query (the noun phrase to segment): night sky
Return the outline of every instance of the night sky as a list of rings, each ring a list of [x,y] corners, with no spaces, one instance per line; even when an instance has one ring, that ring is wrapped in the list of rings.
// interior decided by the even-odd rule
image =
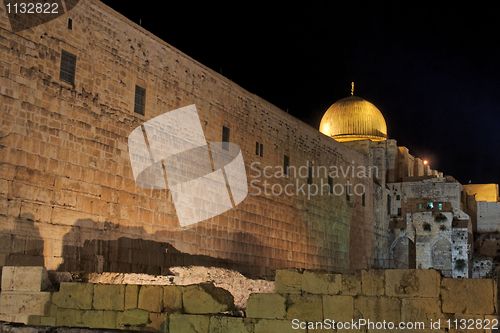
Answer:
[[[357,2],[284,2],[279,6],[270,7],[267,2],[233,2],[233,8],[224,2],[211,1],[203,4],[169,2],[160,9],[136,1],[106,0],[104,2],[153,33],[190,56],[227,77],[249,91],[258,95],[316,128],[324,112],[333,102],[350,94],[350,81],[356,81],[355,94],[372,102],[381,110],[387,121],[389,136],[408,148],[413,155],[429,159],[432,167],[453,176],[463,183],[500,183],[500,21],[496,10],[478,4],[460,7],[457,1],[452,7],[433,3],[413,7],[407,2],[361,4]]]

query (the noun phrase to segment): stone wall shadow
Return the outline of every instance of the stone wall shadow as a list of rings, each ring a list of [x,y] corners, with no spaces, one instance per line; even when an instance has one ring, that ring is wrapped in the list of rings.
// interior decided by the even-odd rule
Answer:
[[[225,268],[235,270],[249,277],[260,277],[266,270],[257,263],[241,262],[237,260],[229,260],[206,255],[192,254],[180,251],[169,242],[173,239],[182,239],[182,233],[188,231],[164,232],[158,232],[152,235],[148,234],[140,227],[125,227],[108,222],[102,223],[87,219],[77,220],[70,232],[63,237],[62,262],[56,271],[87,273],[95,272],[142,273],[154,275],[164,275],[171,274],[168,268],[176,266],[207,266]],[[247,236],[239,235],[235,237],[228,236],[235,239],[232,246],[227,249],[228,254],[238,252],[244,254],[245,248],[237,249],[233,248],[244,238],[246,243],[252,243],[258,247],[258,241],[252,236],[247,234]],[[170,241],[160,241],[151,239],[165,239]],[[210,230],[203,230],[203,232],[210,232]],[[248,237],[253,237],[250,241]]]
[[[14,229],[10,231],[10,236],[8,233],[5,237],[11,238],[5,241],[10,244],[10,251],[6,258],[5,263],[6,266],[44,266],[44,241],[38,229],[35,225],[34,216],[29,213],[19,215],[15,220],[15,224]]]

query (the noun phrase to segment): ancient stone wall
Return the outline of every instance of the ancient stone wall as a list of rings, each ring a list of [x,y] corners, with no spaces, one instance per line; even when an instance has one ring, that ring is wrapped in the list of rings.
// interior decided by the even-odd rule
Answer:
[[[490,279],[458,279],[442,278],[438,272],[433,270],[365,270],[356,275],[319,273],[313,271],[277,270],[274,293],[256,293],[250,295],[245,309],[235,309],[230,293],[209,284],[182,286],[164,286],[114,285],[79,283],[62,283],[58,291],[46,292],[42,268],[31,268],[31,272],[22,269],[9,267],[4,273],[1,296],[0,320],[27,324],[40,327],[79,327],[177,333],[211,333],[234,332],[248,333],[332,331],[334,321],[338,328],[362,332],[367,331],[393,331],[404,329],[398,325],[413,325],[414,331],[431,332],[463,332],[462,325],[468,327],[471,322],[475,332],[491,332],[493,325],[498,326],[497,312],[496,283]],[[394,330],[368,326],[368,322],[378,325],[384,322],[396,325]],[[353,322],[360,323],[365,322],[364,326],[350,326]]]
[[[477,233],[500,232],[500,202],[488,202],[478,201],[477,204]]]
[[[281,167],[286,154],[292,166],[305,166],[309,160],[316,165],[339,166],[368,165],[368,157],[336,142],[185,55],[98,1],[81,1],[72,11],[42,25],[16,33],[11,33],[4,7],[0,9],[0,265],[45,265],[48,269],[99,271],[103,270],[160,273],[162,268],[171,264],[197,264],[225,265],[253,274],[269,274],[273,269],[287,267],[324,268],[339,270],[367,267],[373,260],[374,214],[373,181],[369,179],[350,179],[367,187],[366,197],[326,196],[249,195],[237,208],[186,229],[180,228],[169,190],[140,189],[134,182],[127,147],[127,137],[133,129],[149,119],[179,107],[196,104],[207,141],[222,141],[222,126],[230,127],[230,140],[241,147],[249,179],[255,176],[252,172],[266,166]],[[74,86],[59,79],[62,50],[76,55],[76,73]],[[134,94],[136,84],[146,89],[145,116],[134,112]],[[271,179],[272,184],[306,183],[305,177]],[[256,141],[264,145],[263,157],[255,155]],[[313,178],[314,183],[326,182],[325,176]],[[251,168],[252,162],[259,162],[261,167]],[[67,21],[72,18],[72,29],[68,30]],[[334,179],[340,183],[347,179]]]

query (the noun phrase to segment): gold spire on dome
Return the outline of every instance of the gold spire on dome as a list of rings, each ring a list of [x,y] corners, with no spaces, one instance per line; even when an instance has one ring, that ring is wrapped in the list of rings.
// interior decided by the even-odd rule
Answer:
[[[351,96],[342,99],[336,102],[328,108],[323,117],[320,124],[320,132],[331,137],[340,142],[356,141],[360,140],[383,141],[387,139],[387,128],[385,120],[379,109],[374,105],[368,101],[354,95],[354,82],[351,82]]]

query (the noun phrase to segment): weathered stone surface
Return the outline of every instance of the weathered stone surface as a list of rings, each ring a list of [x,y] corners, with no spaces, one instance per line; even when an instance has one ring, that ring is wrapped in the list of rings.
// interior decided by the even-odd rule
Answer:
[[[97,310],[113,310],[120,311],[124,310],[125,289],[125,285],[111,285],[97,284],[94,285],[93,308]]]
[[[321,321],[323,318],[323,312],[322,299],[320,295],[300,295],[292,294],[288,296],[287,319],[297,319],[311,321]]]
[[[57,312],[56,319],[56,325],[58,326],[75,327],[80,327],[84,326],[84,323],[82,319],[82,311],[73,309],[67,309],[59,308]]]
[[[123,328],[139,326],[146,326],[149,322],[149,314],[147,311],[139,309],[134,309],[132,310],[126,310],[122,312],[117,312],[116,324],[117,328]]]
[[[301,287],[302,291],[309,293],[316,294],[337,294],[340,292],[342,285],[342,275],[338,274],[334,274],[324,273],[309,271],[304,271],[302,275],[302,282]]]
[[[178,286],[163,286],[163,312],[173,312],[182,310],[183,305],[182,302],[182,287]]]
[[[113,311],[83,311],[81,316],[84,327],[95,328],[103,328],[112,329],[116,328],[117,312]]]
[[[496,296],[494,293],[493,281],[488,279],[453,279],[445,278],[442,282],[441,295],[443,312],[448,313],[477,314],[493,314],[495,304]]]
[[[168,314],[164,313],[150,313],[149,316],[149,323],[147,326],[148,329],[152,329],[156,332],[163,333],[169,333],[168,330]]]
[[[40,319],[40,323],[38,323],[42,326],[48,326],[53,327],[51,326],[56,326],[56,319],[55,317],[47,316],[41,316]]]
[[[394,269],[394,270],[385,270],[385,291],[387,296],[412,297],[439,297],[440,281],[441,278],[439,272],[432,270],[414,270]]]
[[[287,320],[277,320],[263,319],[258,321],[255,325],[254,333],[275,333],[273,332],[280,333],[305,333],[307,329],[294,329],[291,321]]]
[[[93,289],[93,284],[83,283],[63,282],[60,284],[60,288],[59,292],[54,293],[52,297],[52,302],[56,305],[61,308],[76,309],[92,309]]]
[[[374,321],[383,321],[383,320],[396,322],[400,322],[400,314],[401,302],[398,298],[381,296],[382,297],[375,297],[359,296],[354,299],[354,308],[355,316],[367,319]]]
[[[44,267],[32,266],[20,267],[22,266],[4,266],[2,270],[1,279],[1,291],[30,291],[37,292],[47,290],[50,288],[51,284],[47,272]]]
[[[49,310],[51,295],[49,292],[2,292],[0,295],[0,313],[20,315],[20,314],[33,315],[43,315]]]
[[[28,325],[30,321],[33,316],[32,315],[18,314],[6,314],[0,313],[0,322],[16,323]]]
[[[361,294],[361,278],[359,275],[347,274],[343,274],[341,279],[342,283],[341,292],[342,295],[350,295],[352,296]]]
[[[324,319],[332,319],[336,321],[349,321],[354,318],[354,301],[352,296],[334,295],[333,296],[327,295],[323,295],[323,315]]]
[[[162,286],[149,286],[141,286],[139,291],[138,304],[138,308],[152,312],[158,312],[158,313],[162,311],[162,306],[163,290]]]
[[[200,284],[187,286],[183,289],[183,305],[185,313],[194,314],[214,314],[230,310],[234,308],[234,298],[227,290],[215,287],[213,284]]]
[[[385,274],[384,270],[364,270],[361,272],[362,294],[366,296],[379,296],[384,295],[385,291]]]
[[[286,299],[282,295],[276,294],[260,294],[262,293],[254,294],[256,293],[250,295],[247,304],[246,313],[247,317],[252,318],[277,319],[284,319],[286,315]]]
[[[196,333],[209,333],[209,316],[196,315],[178,314],[173,314],[169,316],[169,332]]]
[[[402,300],[401,319],[406,322],[413,321],[425,321],[427,324],[431,320],[435,321],[439,319],[445,319],[441,311],[441,304],[439,298],[404,298]]]
[[[126,285],[125,290],[125,304],[124,306],[126,310],[130,309],[134,309],[138,307],[138,303],[139,285]]]
[[[254,324],[250,321],[246,319],[242,318],[237,318],[217,316],[211,316],[209,324],[209,333],[253,333]]]
[[[284,294],[301,293],[302,283],[302,274],[296,270],[277,270],[275,277],[275,291],[278,293]]]

